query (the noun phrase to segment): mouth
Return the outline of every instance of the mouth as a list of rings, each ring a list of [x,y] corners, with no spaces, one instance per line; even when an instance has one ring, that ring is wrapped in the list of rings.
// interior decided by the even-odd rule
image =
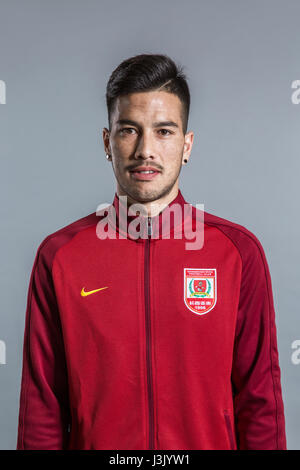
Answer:
[[[131,171],[130,172],[131,175],[134,180],[145,181],[152,180],[158,176],[161,172],[160,171],[155,169],[156,168],[139,168]]]

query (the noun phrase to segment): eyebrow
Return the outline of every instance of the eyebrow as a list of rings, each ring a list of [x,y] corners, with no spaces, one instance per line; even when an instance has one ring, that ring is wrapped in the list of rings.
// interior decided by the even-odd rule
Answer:
[[[178,124],[173,121],[163,121],[159,122],[154,122],[153,125],[154,128],[165,126],[166,127],[174,127],[179,128]],[[128,119],[120,119],[115,123],[120,125],[125,124],[132,125],[138,127],[140,127],[140,125],[136,122],[132,120]]]

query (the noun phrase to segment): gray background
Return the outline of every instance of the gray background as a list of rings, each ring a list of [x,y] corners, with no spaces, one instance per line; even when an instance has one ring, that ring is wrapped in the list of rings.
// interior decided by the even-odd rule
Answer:
[[[291,83],[300,78],[300,53],[300,1],[242,0],[167,0],[163,1],[27,0],[1,0],[0,5],[0,79],[7,83],[7,103],[0,106],[1,203],[1,296],[0,339],[6,342],[6,364],[0,366],[0,448],[13,450],[16,445],[17,425],[27,290],[35,254],[39,244],[50,233],[96,210],[98,204],[113,201],[115,182],[111,164],[106,161],[102,141],[102,128],[107,125],[105,89],[110,73],[124,59],[139,53],[165,53],[185,67],[190,87],[192,102],[188,129],[195,132],[193,151],[188,165],[182,169],[180,187],[187,202],[204,204],[205,210],[245,226],[257,236],[263,245],[270,268],[275,303],[279,353],[289,449],[299,449],[299,389],[300,365],[293,365],[291,343],[300,337],[299,296],[299,136],[300,106],[291,102]]]

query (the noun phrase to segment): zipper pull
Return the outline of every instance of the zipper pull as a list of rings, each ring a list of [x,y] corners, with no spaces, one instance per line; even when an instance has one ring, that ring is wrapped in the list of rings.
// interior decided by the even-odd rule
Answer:
[[[148,236],[151,236],[153,234],[152,225],[152,218],[150,217],[148,217]]]

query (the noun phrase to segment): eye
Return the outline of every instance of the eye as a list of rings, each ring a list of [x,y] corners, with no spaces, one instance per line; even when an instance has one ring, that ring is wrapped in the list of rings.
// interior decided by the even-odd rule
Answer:
[[[131,131],[131,130],[135,131],[135,129],[133,128],[123,128],[119,131],[122,133],[125,133],[132,134],[131,132],[127,132],[127,131]]]
[[[163,135],[168,135],[172,133],[171,131],[170,133],[170,131],[166,129],[162,129],[158,132],[162,132],[160,131],[164,132]],[[166,132],[169,134],[164,133]]]

